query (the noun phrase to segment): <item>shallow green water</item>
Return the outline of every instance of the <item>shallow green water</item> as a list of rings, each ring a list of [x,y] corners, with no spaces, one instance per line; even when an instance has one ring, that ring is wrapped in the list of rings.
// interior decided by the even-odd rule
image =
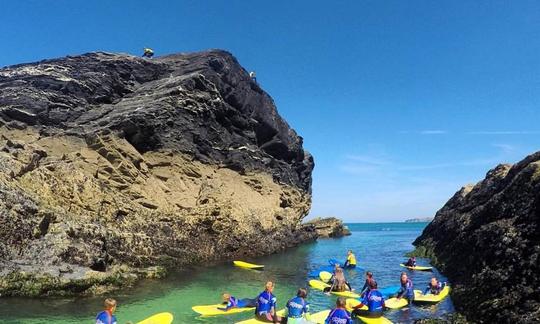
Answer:
[[[187,272],[177,273],[162,281],[145,281],[133,289],[111,296],[117,299],[119,303],[117,314],[120,323],[131,321],[135,322],[158,312],[167,311],[173,313],[175,318],[174,323],[231,323],[252,317],[249,312],[226,316],[207,318],[201,318],[191,311],[191,306],[217,303],[222,292],[227,291],[238,297],[255,297],[261,290],[267,279],[276,282],[276,292],[279,306],[283,306],[288,298],[292,297],[298,288],[307,286],[308,272],[322,265],[326,265],[329,258],[344,259],[347,248],[356,251],[359,266],[373,271],[380,287],[398,284],[400,272],[404,270],[398,264],[404,260],[403,255],[412,249],[412,241],[419,235],[426,223],[379,223],[377,224],[348,224],[354,235],[340,239],[324,239],[282,253],[248,261],[265,265],[265,271],[246,270],[234,267],[228,263],[208,268],[198,267]],[[101,308],[102,298],[57,299],[38,299],[0,298],[0,323],[93,323],[94,316]],[[387,312],[385,316],[396,323],[409,323],[418,318],[437,317],[453,311],[452,301],[448,298],[437,305],[429,307],[414,307],[407,311],[400,310]],[[311,290],[308,297],[314,311],[330,308],[335,301],[335,297],[329,297],[316,290]],[[422,290],[432,274],[428,272],[412,272],[411,276],[416,288]],[[346,273],[348,279],[354,287],[360,288],[363,283],[363,273],[353,270]],[[434,274],[444,279],[436,270]]]

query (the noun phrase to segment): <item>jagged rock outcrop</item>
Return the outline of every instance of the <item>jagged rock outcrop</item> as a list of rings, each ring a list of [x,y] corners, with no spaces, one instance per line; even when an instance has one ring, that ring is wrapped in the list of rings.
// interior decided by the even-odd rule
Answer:
[[[351,233],[347,226],[343,224],[342,220],[334,217],[329,217],[327,218],[316,218],[306,223],[306,225],[310,225],[314,226],[318,236],[320,237],[333,238],[337,238],[345,236],[351,235]]]
[[[278,114],[271,98],[253,81],[232,55],[223,51],[213,50],[201,53],[172,55],[151,60],[125,55],[96,53],[7,67],[0,70],[0,293],[4,295],[29,295],[99,293],[131,282],[140,277],[160,277],[166,267],[217,261],[241,256],[271,253],[316,237],[313,227],[300,225],[311,206],[311,174],[314,159],[302,148],[302,140]]]
[[[454,305],[472,321],[486,323],[540,323],[540,221],[540,152],[536,152],[514,165],[500,165],[488,172],[485,179],[473,186],[462,187],[437,213],[434,219],[425,229],[422,234],[414,243],[417,254],[429,257],[450,280],[454,286],[452,294]]]

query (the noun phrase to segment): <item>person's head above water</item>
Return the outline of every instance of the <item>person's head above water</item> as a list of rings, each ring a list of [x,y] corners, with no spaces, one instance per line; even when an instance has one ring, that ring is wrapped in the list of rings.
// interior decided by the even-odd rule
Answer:
[[[116,300],[111,298],[108,298],[104,300],[104,309],[111,312],[112,314],[116,309],[117,304]]]
[[[274,286],[275,286],[273,282],[269,281],[268,281],[265,286],[265,290],[269,292],[272,292],[274,288]]]
[[[405,283],[408,279],[407,273],[406,272],[402,272],[400,277],[400,281],[403,283]]]
[[[336,301],[336,306],[340,308],[345,308],[346,306],[346,299],[343,297],[338,297]]]
[[[353,251],[352,250],[348,250],[348,252],[347,252],[349,255],[353,253]]]
[[[436,277],[432,277],[431,280],[431,282],[430,282],[432,286],[436,286],[438,283],[438,281]]]
[[[228,293],[223,293],[222,296],[223,301],[228,302],[231,297],[232,296]]]
[[[371,271],[367,271],[366,273],[366,277],[367,279],[371,279],[373,277],[373,273]]]
[[[307,297],[307,290],[303,288],[299,288],[297,294],[298,297],[305,298]]]

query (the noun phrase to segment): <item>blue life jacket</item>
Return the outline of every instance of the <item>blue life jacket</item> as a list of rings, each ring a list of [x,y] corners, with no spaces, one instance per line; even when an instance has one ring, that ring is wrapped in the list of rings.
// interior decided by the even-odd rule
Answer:
[[[369,311],[372,312],[383,312],[384,298],[381,292],[375,289],[372,289],[367,292],[364,297],[361,303],[367,306]]]
[[[117,320],[115,316],[106,311],[103,311],[99,313],[96,318],[96,324],[117,324]]]
[[[349,313],[345,309],[339,308],[334,308],[329,314],[325,321],[325,324],[353,324],[353,322]]]
[[[239,307],[238,303],[238,299],[232,296],[229,299],[229,300],[227,304],[226,309],[234,308],[235,307]]]
[[[271,293],[266,291],[263,291],[257,298],[257,302],[256,312],[260,315],[266,314],[271,312],[272,308],[275,308],[277,300],[275,296]]]
[[[291,299],[287,302],[288,316],[290,318],[298,318],[302,317],[304,313],[308,313],[309,309],[309,305],[303,298],[299,297],[296,297]]]

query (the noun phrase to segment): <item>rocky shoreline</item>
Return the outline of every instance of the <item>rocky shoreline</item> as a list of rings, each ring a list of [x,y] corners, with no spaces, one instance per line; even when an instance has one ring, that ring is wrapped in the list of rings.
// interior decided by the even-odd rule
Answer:
[[[311,172],[314,166],[313,158],[302,146],[302,138],[280,117],[272,100],[229,53],[217,49],[200,53],[172,55],[151,60],[125,55],[99,52],[2,68],[0,75],[0,295],[5,296],[35,296],[100,294],[129,286],[141,278],[156,278],[164,276],[168,268],[273,253],[317,238],[315,227],[301,224],[311,206]]]
[[[540,296],[538,288],[540,281],[540,151],[513,165],[505,164],[496,167],[488,172],[485,179],[476,184],[463,187],[438,211],[434,219],[425,229],[422,234],[414,243],[416,249],[413,254],[431,259],[433,264],[449,278],[453,285],[452,298],[457,310],[465,315],[469,321],[481,323],[540,323]]]

